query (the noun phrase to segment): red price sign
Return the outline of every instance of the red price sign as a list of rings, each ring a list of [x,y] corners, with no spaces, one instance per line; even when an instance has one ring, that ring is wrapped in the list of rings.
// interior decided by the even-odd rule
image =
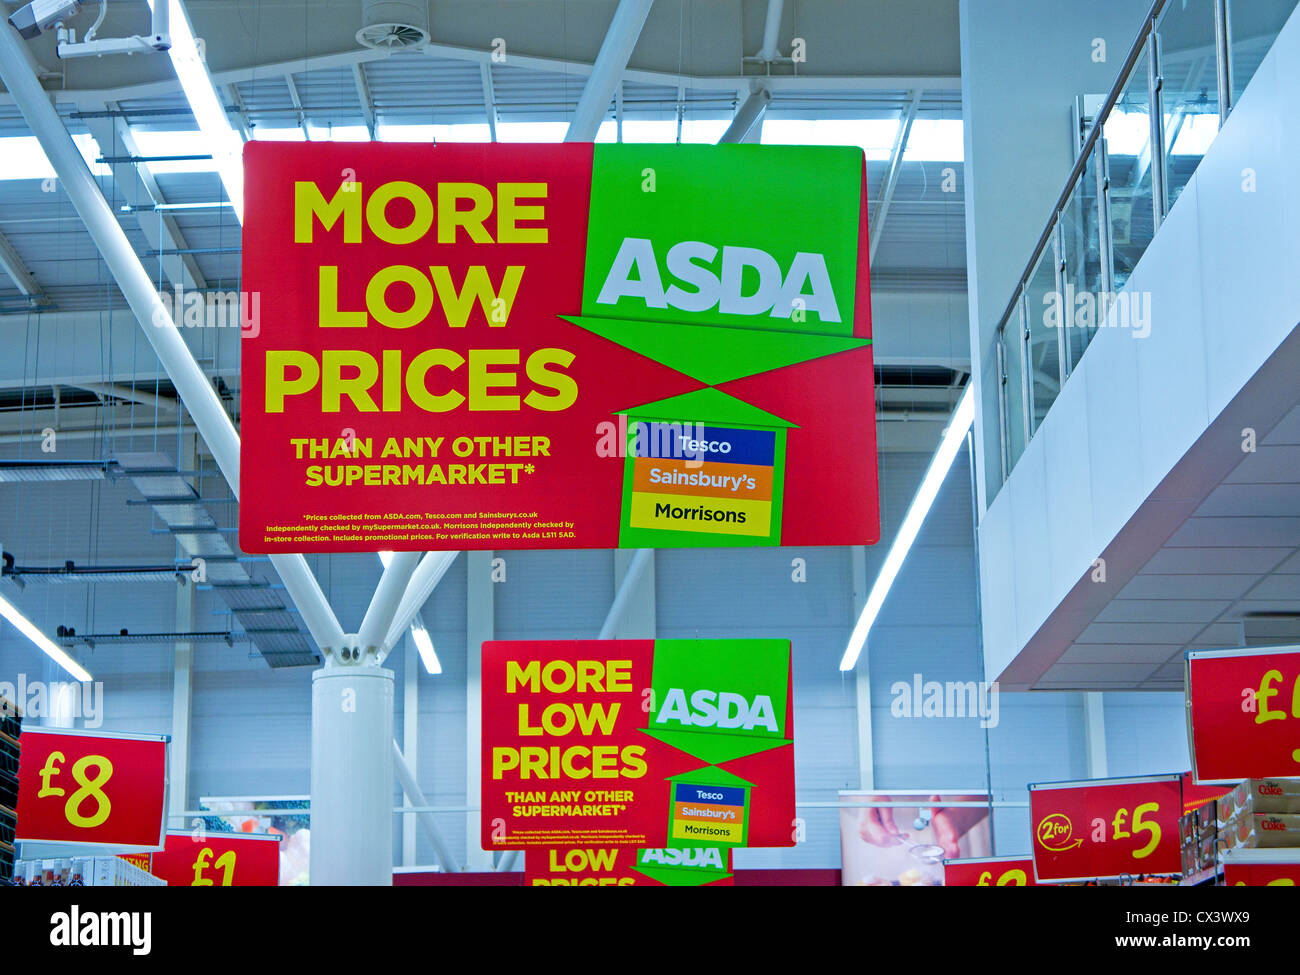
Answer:
[[[166,881],[168,886],[276,886],[279,882],[279,836],[275,834],[251,834],[168,831],[164,851],[153,856],[151,872]]]
[[[944,886],[1038,886],[1031,858],[976,858],[972,859],[944,860]]]
[[[1038,784],[1030,785],[1031,824],[1033,829],[1033,863],[1038,881],[1082,880],[1140,874],[1177,874],[1183,871],[1178,823],[1182,810],[1181,776],[1172,775]]]
[[[1224,881],[1226,886],[1280,886],[1295,887],[1300,881],[1300,857],[1290,863],[1253,863],[1225,861],[1224,868]]]
[[[1300,777],[1300,647],[1263,650],[1192,651],[1188,654],[1186,688],[1193,767],[1197,781],[1229,781],[1247,778]]]
[[[21,842],[103,847],[121,851],[146,851],[163,849],[167,780],[167,739],[160,736],[93,734],[32,728],[24,730],[20,757],[16,839]]]

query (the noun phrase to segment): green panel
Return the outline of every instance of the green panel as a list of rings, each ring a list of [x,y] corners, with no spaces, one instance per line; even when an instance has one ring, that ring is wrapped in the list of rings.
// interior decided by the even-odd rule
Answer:
[[[863,153],[857,147],[636,145],[595,146],[582,311],[583,316],[851,336],[855,304]],[[603,303],[597,300],[627,239],[647,242],[661,292],[675,284],[690,296],[698,294],[697,285],[670,272],[667,253],[675,245],[693,241],[717,249],[711,261],[699,258],[691,262],[720,278],[726,247],[755,249],[774,262],[783,301],[748,313],[723,312],[719,302],[701,310],[681,307],[680,301],[654,306],[647,298],[628,295]],[[752,296],[760,287],[760,272],[749,266],[740,280],[741,296]],[[840,321],[825,320],[815,307],[829,291]],[[826,271],[825,287],[820,286],[804,272],[819,261]],[[795,293],[806,297],[807,311],[791,313],[788,298]],[[647,277],[639,266],[625,277],[645,283]]]

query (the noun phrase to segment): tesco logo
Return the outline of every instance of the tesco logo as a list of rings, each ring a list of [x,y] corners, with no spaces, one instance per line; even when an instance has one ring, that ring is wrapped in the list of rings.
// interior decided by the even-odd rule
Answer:
[[[729,441],[709,440],[702,440],[682,438],[682,448],[684,452],[698,455],[702,453],[718,453],[725,454],[730,453],[732,446]]]

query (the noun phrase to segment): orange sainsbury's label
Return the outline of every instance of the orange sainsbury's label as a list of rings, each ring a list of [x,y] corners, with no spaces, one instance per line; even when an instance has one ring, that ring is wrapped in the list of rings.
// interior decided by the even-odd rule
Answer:
[[[634,491],[769,501],[772,496],[773,468],[769,466],[695,461],[677,458],[637,457],[634,463]]]

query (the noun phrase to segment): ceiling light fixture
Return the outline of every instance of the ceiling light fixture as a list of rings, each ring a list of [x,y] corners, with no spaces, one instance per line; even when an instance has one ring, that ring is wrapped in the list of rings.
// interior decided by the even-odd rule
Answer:
[[[853,669],[866,643],[867,637],[936,497],[973,422],[974,410],[972,385],[968,384],[959,399],[943,437],[891,546],[851,635],[840,665],[841,672]]]

